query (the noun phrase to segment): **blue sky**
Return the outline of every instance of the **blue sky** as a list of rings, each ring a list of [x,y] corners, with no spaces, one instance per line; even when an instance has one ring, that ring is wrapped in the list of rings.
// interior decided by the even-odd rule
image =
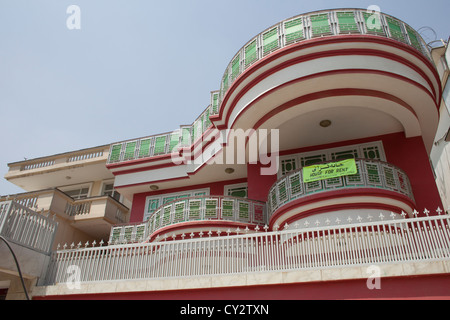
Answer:
[[[174,130],[181,124],[189,124],[209,105],[210,91],[217,90],[225,68],[235,53],[252,37],[279,21],[299,14],[322,9],[350,7],[366,8],[370,5],[378,5],[382,11],[403,20],[416,29],[426,26],[433,28],[439,38],[447,39],[450,35],[450,2],[446,0],[335,1],[249,0],[208,1],[204,0],[174,0],[170,1],[118,0],[0,0],[0,134],[3,141],[0,156],[0,196],[23,191],[2,178],[8,170],[7,163],[91,147]],[[67,7],[73,3],[81,8],[81,30],[70,30],[66,27]]]

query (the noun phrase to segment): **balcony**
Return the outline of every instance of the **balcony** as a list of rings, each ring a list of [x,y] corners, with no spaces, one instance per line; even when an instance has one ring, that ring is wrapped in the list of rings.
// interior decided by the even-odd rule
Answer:
[[[48,156],[39,158],[16,162],[8,164],[9,170],[5,176],[5,179],[27,191],[43,190],[51,188],[55,186],[63,186],[71,184],[78,184],[91,181],[93,176],[100,180],[106,180],[114,177],[105,167],[106,161],[108,157],[109,145],[105,146],[101,146]],[[41,179],[43,174],[45,174],[45,179]]]
[[[356,159],[355,161],[358,173],[356,174],[312,182],[304,183],[302,169],[291,172],[279,179],[270,189],[268,199],[268,215],[270,227],[281,226],[286,223],[290,224],[309,216],[314,216],[313,220],[323,223],[334,224],[339,217],[339,211],[344,211],[349,214],[345,209],[354,209],[355,214],[353,218],[354,222],[365,208],[368,214],[371,208],[377,212],[384,211],[389,215],[392,211],[399,215],[404,211],[409,214],[414,211],[414,199],[408,176],[399,168],[389,163],[376,160]],[[300,227],[304,226],[301,222]],[[377,216],[371,218],[377,219]]]
[[[359,266],[377,265],[382,266],[394,265],[397,271],[399,265],[409,263],[405,272],[412,270],[410,263],[426,263],[450,260],[450,242],[449,217],[438,210],[436,216],[392,219],[335,226],[317,226],[308,230],[290,229],[286,226],[283,230],[269,232],[265,231],[242,235],[197,238],[177,241],[166,241],[162,238],[159,242],[79,248],[67,248],[54,252],[43,285],[50,286],[61,284],[58,288],[64,290],[64,283],[72,281],[66,271],[67,267],[78,266],[80,283],[104,282],[120,280],[134,280],[189,279],[195,277],[199,280],[209,276],[229,275],[240,279],[247,274],[261,273],[275,275],[281,280],[280,272],[309,271],[311,272],[342,269],[347,278],[352,278],[351,274],[343,270],[354,270]],[[74,290],[67,290],[66,294],[74,294]],[[91,293],[97,293],[90,287]],[[239,285],[249,285],[245,282]],[[159,287],[154,290],[163,290]]]
[[[60,223],[67,224],[76,229],[96,239],[107,239],[112,225],[127,222],[129,218],[129,209],[119,202],[111,197],[107,196],[92,197],[84,199],[75,200],[58,189],[48,189],[39,191],[20,194],[0,198],[0,205],[9,201],[7,200],[13,200],[17,203],[26,207],[43,213],[56,215]],[[63,241],[66,235],[58,234],[57,241]]]
[[[115,226],[111,229],[110,240],[110,244],[137,242],[141,242],[145,240],[152,241],[164,238],[169,238],[169,240],[182,239],[186,237],[203,236],[207,236],[230,233],[235,234],[238,227],[243,232],[249,231],[249,227],[252,232],[255,227],[262,229],[266,223],[266,204],[263,202],[241,198],[217,196],[199,196],[189,198],[179,199],[164,205],[157,209],[150,217],[147,222],[129,225]]]

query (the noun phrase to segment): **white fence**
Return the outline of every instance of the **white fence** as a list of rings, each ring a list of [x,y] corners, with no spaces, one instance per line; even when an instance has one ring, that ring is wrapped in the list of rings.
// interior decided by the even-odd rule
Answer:
[[[51,253],[51,249],[58,224],[57,222],[50,218],[37,213],[26,207],[14,201],[6,201],[0,203],[0,234],[12,242],[48,255]]]
[[[86,243],[85,248],[67,249],[55,252],[52,256],[46,277],[41,284],[48,285],[66,282],[69,276],[68,271],[78,267],[79,282],[143,279],[246,273],[251,272],[308,269],[417,261],[443,260],[450,259],[450,232],[449,227],[450,215],[438,215],[430,217],[395,220],[298,230],[285,230],[274,232],[260,232],[246,235],[230,236],[210,236],[186,240],[97,247],[88,248]]]

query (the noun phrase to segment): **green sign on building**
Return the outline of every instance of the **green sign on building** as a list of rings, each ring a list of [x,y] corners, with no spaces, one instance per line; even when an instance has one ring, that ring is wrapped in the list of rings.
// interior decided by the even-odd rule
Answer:
[[[358,173],[356,164],[355,159],[349,159],[341,161],[323,164],[314,165],[303,168],[303,182],[305,183],[334,178]]]

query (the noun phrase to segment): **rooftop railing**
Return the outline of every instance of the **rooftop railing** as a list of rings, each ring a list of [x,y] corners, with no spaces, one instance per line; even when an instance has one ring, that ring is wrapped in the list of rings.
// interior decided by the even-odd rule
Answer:
[[[429,51],[421,36],[410,26],[398,19],[383,13],[360,9],[336,9],[313,12],[299,15],[280,22],[262,32],[245,44],[231,60],[224,73],[220,86],[219,105],[230,86],[243,72],[265,56],[298,42],[321,37],[346,35],[350,34],[373,35],[392,39],[410,46],[422,53],[426,58],[431,59]]]
[[[181,126],[179,130],[168,133],[154,135],[142,138],[119,142],[112,144],[109,153],[108,164],[112,164],[127,161],[170,154],[174,151],[175,146],[190,147],[211,125],[210,116],[218,114],[221,103],[228,89],[243,72],[260,60],[270,54],[296,43],[311,39],[330,36],[339,36],[351,34],[373,35],[396,40],[417,50],[430,60],[430,54],[425,42],[415,30],[404,22],[386,14],[360,9],[336,9],[302,14],[280,22],[262,32],[245,44],[231,60],[225,71],[220,84],[220,90],[211,92],[210,104],[202,114],[189,126]]]
[[[212,237],[211,235],[201,238],[173,241],[92,247],[87,242],[84,248],[64,245],[64,249],[53,253],[46,276],[41,285],[49,285],[73,281],[71,274],[67,272],[68,268],[77,268],[80,282],[171,278],[192,277],[210,275],[223,275],[273,271],[305,270],[395,263],[429,261],[441,261],[450,259],[450,215],[442,215],[442,210],[438,209],[437,215],[417,218],[386,220],[328,227],[319,227],[307,229],[286,229],[270,232],[260,232],[242,235]]]

